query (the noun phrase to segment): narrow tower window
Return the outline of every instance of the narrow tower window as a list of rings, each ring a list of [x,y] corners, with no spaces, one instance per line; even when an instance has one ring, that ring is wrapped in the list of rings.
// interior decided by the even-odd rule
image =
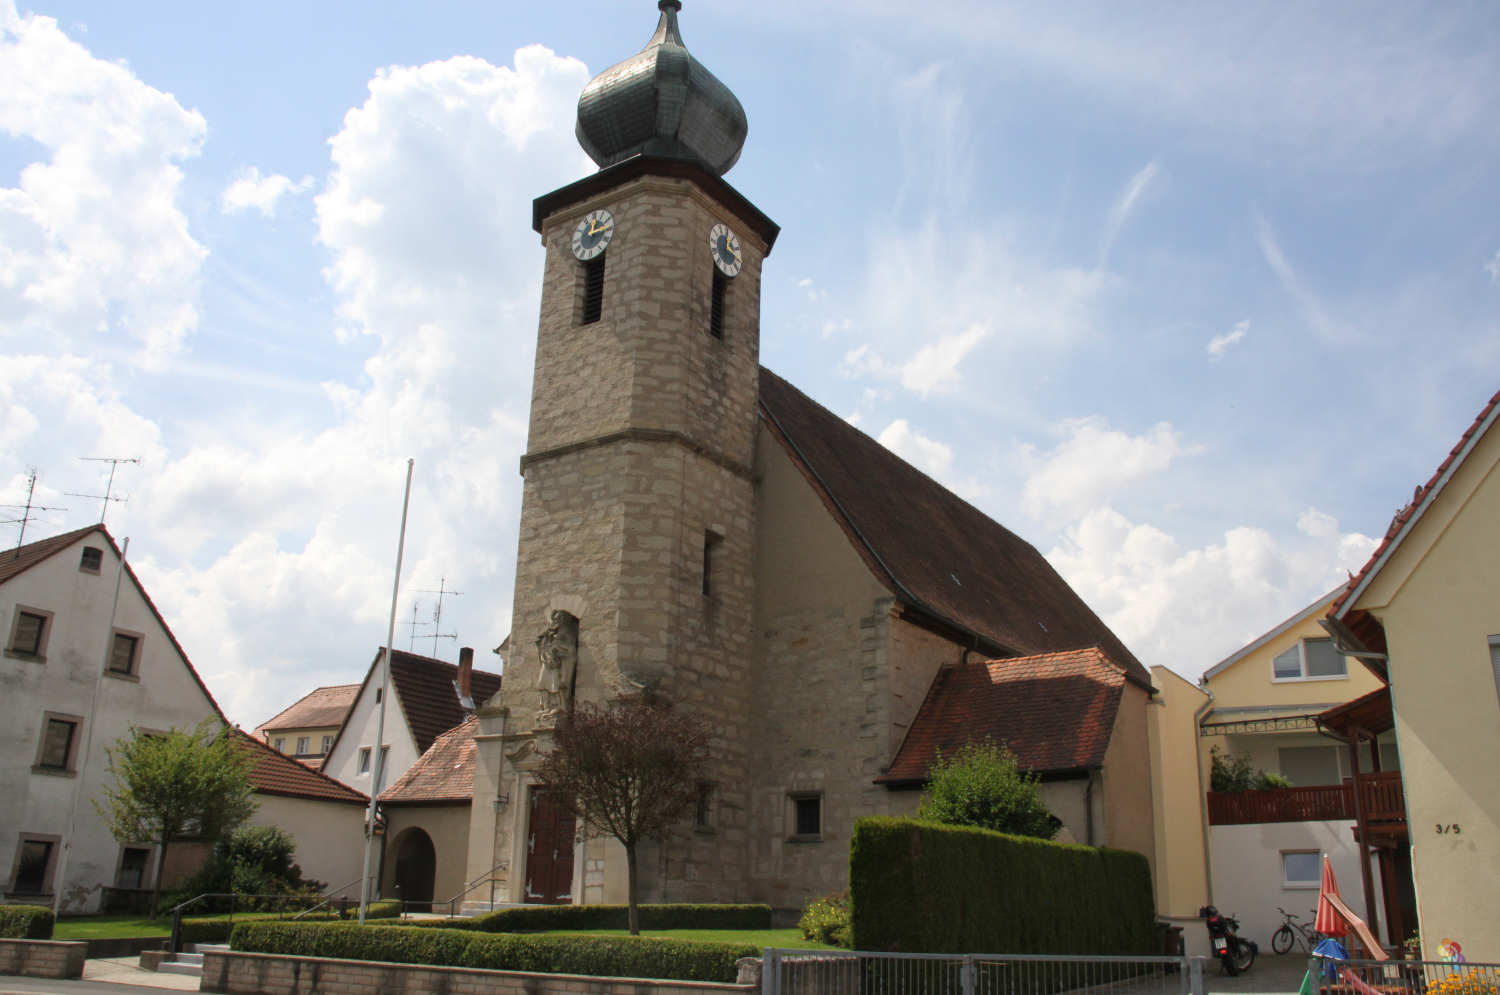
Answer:
[[[725,301],[728,282],[728,278],[715,267],[712,274],[713,279],[709,328],[710,334],[717,338],[723,338],[724,334]]]
[[[703,552],[702,593],[706,596],[711,596],[715,594],[714,585],[716,581],[715,571],[723,536],[711,530],[704,532]]]
[[[580,324],[591,324],[601,319],[604,290],[605,261],[606,255],[602,254],[583,263],[583,279],[582,302]]]

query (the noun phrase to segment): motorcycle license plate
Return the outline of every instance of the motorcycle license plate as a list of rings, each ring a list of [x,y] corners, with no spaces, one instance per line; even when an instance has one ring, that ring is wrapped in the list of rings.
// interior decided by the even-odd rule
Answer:
[[[1213,942],[1215,954],[1219,954],[1227,952],[1227,940],[1223,938],[1215,938]]]

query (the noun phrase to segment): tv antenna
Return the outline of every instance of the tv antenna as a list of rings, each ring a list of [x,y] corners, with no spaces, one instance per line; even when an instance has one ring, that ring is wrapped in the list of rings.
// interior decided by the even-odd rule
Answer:
[[[461,596],[463,592],[446,588],[446,578],[440,578],[440,585],[438,590],[421,590],[414,593],[428,593],[438,595],[433,615],[433,621],[434,631],[431,637],[434,641],[432,657],[437,658],[437,642],[439,638],[457,639],[457,633],[441,633],[440,623],[443,598],[447,596],[455,597]]]
[[[105,495],[97,495],[66,492],[67,496],[75,496],[83,498],[99,499],[103,501],[101,511],[100,524],[104,523],[108,507],[111,502],[128,503],[128,497],[112,497],[112,487],[117,469],[120,464],[139,464],[141,458],[101,458],[79,457],[81,461],[102,462],[110,463],[110,470]]]
[[[69,509],[61,507],[37,505],[33,501],[34,490],[37,477],[37,469],[33,467],[28,467],[28,485],[26,501],[24,505],[16,504],[4,504],[0,506],[4,508],[19,509],[21,513],[21,517],[6,520],[0,524],[19,524],[20,532],[16,549],[17,555],[24,544],[24,537],[27,526],[33,517],[32,513],[38,511],[65,511]]]
[[[420,607],[420,600],[413,603],[412,614],[412,621],[400,623],[410,629],[409,652],[414,651],[415,632],[417,627],[424,626],[430,624],[426,622],[418,621],[417,617]]]

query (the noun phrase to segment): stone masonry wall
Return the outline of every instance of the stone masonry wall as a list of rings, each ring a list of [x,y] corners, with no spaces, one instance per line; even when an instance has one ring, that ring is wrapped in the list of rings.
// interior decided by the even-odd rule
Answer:
[[[42,978],[64,979],[81,977],[86,957],[87,943],[80,941],[31,940],[0,938],[0,975],[17,975]]]
[[[513,972],[220,951],[205,952],[200,990],[228,995],[396,995],[530,995],[696,995],[710,993],[759,992],[759,985],[591,977],[574,975]]]

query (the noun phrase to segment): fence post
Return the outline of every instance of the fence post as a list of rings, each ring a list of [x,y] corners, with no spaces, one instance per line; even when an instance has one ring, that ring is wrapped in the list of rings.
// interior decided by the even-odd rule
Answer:
[[[1206,958],[1199,956],[1191,957],[1189,962],[1190,988],[1191,995],[1206,995],[1206,987],[1204,973]]]
[[[963,995],[974,995],[977,985],[977,967],[973,955],[965,955],[961,969],[961,983]]]
[[[173,909],[173,920],[170,944],[169,943],[170,953],[174,956],[181,951],[181,938],[182,912],[180,907]]]
[[[780,989],[780,965],[781,957],[779,949],[766,949],[763,954],[762,995],[779,995]]]

